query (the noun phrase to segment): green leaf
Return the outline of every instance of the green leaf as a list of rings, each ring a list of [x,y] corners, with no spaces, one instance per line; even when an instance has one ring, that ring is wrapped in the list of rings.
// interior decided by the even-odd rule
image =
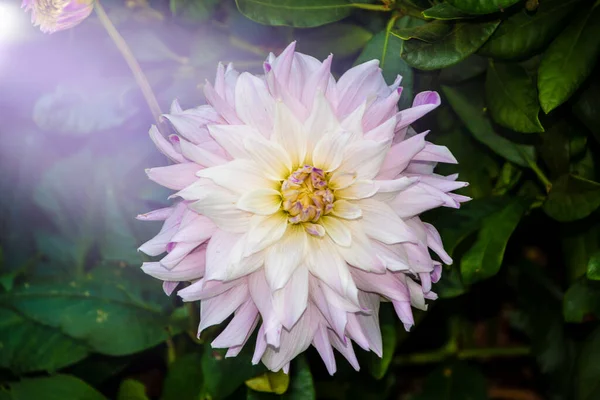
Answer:
[[[277,26],[290,26],[302,28],[314,27],[341,20],[349,15],[354,5],[345,0],[236,0],[239,11],[248,18],[262,24]]]
[[[587,268],[587,278],[591,280],[600,280],[600,249],[590,256]]]
[[[592,74],[590,81],[585,83],[582,92],[576,97],[572,108],[573,112],[580,121],[592,132],[596,139],[600,144],[600,79],[597,74]]]
[[[157,305],[145,301],[136,294],[139,290],[138,282],[123,279],[116,283],[109,280],[96,279],[92,275],[85,280],[60,283],[47,283],[31,284],[17,287],[7,294],[0,296],[0,304],[5,304],[29,321],[48,326],[48,329],[59,329],[66,335],[80,343],[84,343],[97,352],[109,355],[124,355],[134,353],[156,345],[167,339],[169,335],[170,323],[168,315]]]
[[[571,398],[571,395],[565,395],[570,391],[572,384],[572,373],[574,357],[573,341],[565,335],[561,305],[563,293],[549,277],[545,270],[528,262],[522,262],[509,268],[509,282],[517,296],[517,304],[518,308],[511,316],[511,324],[518,329],[524,331],[529,337],[533,352],[536,356],[541,371],[547,378],[549,389],[558,395],[564,395],[556,398]]]
[[[565,294],[563,301],[563,314],[566,322],[577,323],[584,322],[587,317],[592,315],[599,319],[600,315],[600,283],[592,281],[582,278],[571,285]]]
[[[237,357],[225,358],[225,351],[213,349],[209,346],[205,346],[201,362],[202,369],[204,380],[204,393],[208,395],[215,400],[224,398],[232,393],[247,380],[253,377],[260,375],[265,372],[265,368],[261,362],[257,365],[252,365],[251,361],[252,357],[252,351],[251,347],[248,343]]]
[[[554,177],[559,176],[569,172],[570,154],[570,149],[569,136],[571,136],[572,126],[567,120],[562,119],[551,125],[541,136],[541,144],[538,148],[540,156]]]
[[[510,204],[507,197],[490,197],[483,199],[473,200],[462,205],[460,209],[455,210],[451,213],[441,212],[441,211],[430,213],[428,218],[439,231],[444,244],[444,247],[450,256],[452,256],[457,247],[461,242],[481,228],[483,222],[487,217],[503,210]]]
[[[262,393],[248,388],[246,400],[273,400],[277,399],[286,400],[316,400],[316,395],[312,375],[308,364],[303,355],[300,355],[293,360],[290,370],[290,383],[287,391],[281,395],[277,395],[269,393]]]
[[[77,85],[67,86],[58,86],[54,92],[43,94],[34,105],[33,118],[36,124],[43,130],[70,136],[83,136],[95,132],[102,131],[120,126],[135,115],[139,111],[131,102],[126,100],[127,95],[137,86],[131,79],[115,78],[111,79],[105,78],[103,79],[89,79]]]
[[[558,221],[564,222],[578,220],[586,217],[600,206],[600,184],[589,180],[572,175],[563,175],[554,183],[545,203],[544,202],[543,208],[547,215]]]
[[[67,375],[54,375],[56,376],[38,378],[24,379],[18,382],[8,383],[8,399],[13,400],[64,400],[68,399],[77,400],[106,400],[106,398],[100,393],[80,379]]]
[[[220,1],[221,0],[170,0],[170,10],[173,15],[180,15],[186,19],[197,22],[208,20],[212,15]]]
[[[447,68],[442,69],[439,76],[440,81],[444,83],[458,83],[475,77],[485,72],[488,66],[488,62],[485,58],[475,55],[471,55],[464,60]]]
[[[544,54],[538,73],[538,86],[540,103],[544,112],[548,113],[569,99],[590,74],[600,53],[600,25],[598,21],[600,17],[600,9],[597,3],[589,10],[584,9],[553,42]]]
[[[446,35],[452,30],[452,24],[441,21],[434,21],[421,25],[396,29],[392,31],[393,35],[403,40],[416,39],[429,43],[433,43],[438,41]]]
[[[413,99],[413,88],[414,76],[412,68],[400,57],[404,41],[395,36],[391,35],[390,31],[386,29],[373,36],[371,40],[367,43],[354,65],[374,59],[380,59],[380,67],[385,80],[389,84],[393,83],[398,74],[402,76],[402,80],[401,84],[403,89],[399,104],[400,110],[411,106]],[[408,24],[410,17],[403,17],[397,24]]]
[[[443,145],[447,146],[458,161],[458,164],[439,164],[435,172],[444,175],[448,175],[454,173],[458,173],[461,180],[470,183],[467,187],[460,189],[459,193],[477,199],[491,196],[493,188],[492,183],[499,175],[500,169],[497,161],[491,152],[473,138],[471,134],[463,128],[455,128],[449,132],[446,132],[435,138],[435,143],[439,145]]]
[[[297,45],[297,51],[309,54],[319,59],[324,59],[334,51],[337,58],[341,58],[356,54],[372,39],[373,35],[370,31],[358,25],[343,23],[339,23],[308,30],[302,32]]]
[[[414,397],[415,400],[488,400],[485,379],[481,372],[465,363],[461,362],[456,362],[449,365],[439,367],[430,374],[429,374],[424,383],[422,393]]]
[[[199,353],[189,353],[177,358],[170,366],[163,386],[161,400],[198,400],[202,391],[204,380],[202,372],[202,355]]]
[[[600,364],[598,360],[600,356],[600,328],[597,328],[585,341],[581,350],[578,362],[578,372],[576,380],[576,400],[594,400],[600,397]]]
[[[63,333],[60,328],[48,327],[25,317],[5,306],[0,305],[0,367],[10,369],[14,374],[19,374],[37,371],[54,371],[75,363],[85,358],[91,350],[86,344]]]
[[[515,4],[521,0],[448,0],[450,4],[451,4],[457,8],[469,13],[474,14],[486,14],[498,12],[503,11],[507,8]]]
[[[449,3],[444,2],[437,4],[430,8],[423,11],[422,14],[424,17],[429,18],[440,20],[447,20],[462,19],[471,17],[470,14],[465,12],[460,9],[453,6]]]
[[[402,56],[411,66],[424,70],[433,70],[447,67],[459,62],[475,52],[482,46],[493,33],[499,24],[499,20],[490,22],[478,22],[468,23],[462,22],[458,23],[447,33],[439,37],[435,42],[431,43],[415,40],[407,41],[403,49]]]
[[[564,261],[568,275],[569,281],[572,282],[588,273],[589,266],[592,259],[593,255],[600,251],[600,225],[597,217],[590,217],[590,218],[582,220],[566,225],[563,231],[562,246],[562,251],[564,255]]]
[[[290,377],[282,369],[277,372],[268,371],[261,375],[249,379],[245,381],[247,387],[255,391],[266,393],[271,393],[281,395],[287,391],[290,381]]]
[[[500,211],[493,214],[485,218],[482,224],[482,227],[474,244],[464,255],[461,260],[460,266],[463,280],[466,284],[471,284],[484,279],[494,276],[499,270],[502,264],[506,247],[509,240],[513,232],[516,228],[521,218],[528,208],[529,203],[522,199],[516,198],[510,204]]]
[[[444,267],[442,275],[439,282],[436,283],[435,290],[439,297],[443,299],[448,299],[457,297],[467,292],[467,286],[463,285],[462,279],[458,265],[454,265],[452,266]]]
[[[535,150],[533,146],[514,143],[496,133],[492,124],[485,114],[485,107],[481,90],[474,86],[465,86],[461,87],[456,87],[442,86],[442,90],[454,110],[476,139],[504,158],[520,166],[528,167],[527,157],[531,160],[535,160]]]
[[[146,393],[146,389],[144,385],[140,382],[136,380],[132,379],[126,379],[120,384],[119,389],[117,395],[117,400],[150,400]]]
[[[491,61],[487,71],[485,87],[486,93],[486,100],[492,119],[500,125],[518,132],[528,133],[543,132],[544,129],[538,118],[540,107],[537,100],[537,93],[535,84],[529,77],[524,69],[516,64],[495,63]]]
[[[370,364],[369,371],[375,379],[380,380],[385,376],[395,353],[397,341],[397,335],[396,324],[397,318],[391,307],[381,307],[379,316],[383,345],[382,358],[379,357],[373,353],[370,353]]]
[[[564,26],[563,22],[573,8],[581,0],[545,0],[540,2],[538,9],[533,13],[523,9],[504,20],[490,38],[477,52],[481,55],[506,60],[523,59],[536,53],[548,45]]]

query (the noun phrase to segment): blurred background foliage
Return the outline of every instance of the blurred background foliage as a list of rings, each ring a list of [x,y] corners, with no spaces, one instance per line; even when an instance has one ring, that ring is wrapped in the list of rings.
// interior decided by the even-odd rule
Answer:
[[[600,1],[584,0],[103,0],[103,5],[146,73],[163,112],[176,97],[186,109],[203,103],[202,82],[213,79],[218,61],[233,62],[237,69],[260,73],[267,52],[280,52],[291,40],[298,40],[298,50],[322,59],[333,52],[335,76],[357,63],[377,57],[389,83],[398,73],[404,77],[401,107],[409,107],[415,92],[437,89],[443,96],[443,106],[418,123],[418,130],[431,129],[434,143],[447,145],[461,162],[455,166],[440,166],[438,173],[458,173],[471,184],[461,192],[475,199],[458,210],[436,210],[423,217],[437,226],[454,261],[435,288],[440,296],[427,313],[418,312],[414,330],[406,334],[387,306],[382,307],[383,360],[359,350],[362,370],[357,374],[343,361],[335,377],[330,377],[312,349],[293,362],[290,377],[251,365],[251,343],[238,358],[228,359],[208,345],[221,328],[216,327],[195,338],[199,307],[163,295],[160,284],[140,272],[142,257],[135,249],[160,226],[136,221],[134,215],[167,204],[168,192],[147,180],[143,168],[166,164],[146,134],[153,118],[125,62],[94,15],[73,30],[45,36],[31,26],[15,0],[0,2],[0,171],[0,399],[172,400],[203,399],[458,399],[563,399],[590,400],[600,398],[600,185],[599,181],[600,101]]]

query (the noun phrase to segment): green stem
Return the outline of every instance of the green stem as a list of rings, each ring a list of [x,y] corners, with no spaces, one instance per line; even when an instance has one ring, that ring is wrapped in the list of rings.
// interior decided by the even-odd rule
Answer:
[[[99,0],[95,0],[95,11],[100,21],[113,41],[127,63],[132,72],[137,83],[140,88],[158,127],[162,126],[161,117],[162,113],[160,107],[147,78],[141,68],[128,45],[113,24],[102,6]]]
[[[368,10],[373,11],[375,11],[388,12],[392,10],[390,6],[385,4],[381,5],[374,4],[354,3],[350,5],[355,8]]]
[[[489,348],[483,348],[465,349],[454,352],[448,346],[443,348],[429,352],[415,353],[404,356],[399,356],[394,359],[394,364],[397,365],[438,363],[454,355],[459,359],[482,359],[504,357],[510,357],[525,356],[531,353],[530,348],[526,347]]]
[[[552,185],[551,181],[547,178],[543,172],[535,162],[527,157],[527,162],[545,188],[546,192],[549,193],[552,187]]]
[[[517,148],[521,155],[526,161],[529,166],[534,172],[540,181],[544,186],[547,193],[549,193],[552,187],[551,181],[547,178],[543,172],[536,163],[536,162],[529,157],[518,147]]]

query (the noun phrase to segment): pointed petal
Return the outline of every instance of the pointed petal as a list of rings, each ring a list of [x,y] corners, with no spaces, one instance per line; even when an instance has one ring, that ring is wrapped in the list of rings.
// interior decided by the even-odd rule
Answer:
[[[308,298],[308,285],[309,275],[307,266],[302,265],[295,269],[287,284],[282,288],[272,293],[272,297],[273,307],[278,319],[286,329],[290,330],[303,314],[307,306]]]

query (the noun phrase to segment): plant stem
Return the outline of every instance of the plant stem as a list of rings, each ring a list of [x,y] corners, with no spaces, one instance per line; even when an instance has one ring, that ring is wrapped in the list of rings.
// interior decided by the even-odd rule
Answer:
[[[536,163],[536,162],[526,155],[524,151],[517,147],[517,148],[521,155],[526,161],[529,166],[534,172],[540,181],[544,186],[547,193],[549,193],[552,187],[551,181],[547,178],[543,172]]]
[[[532,160],[528,158],[527,157],[527,161],[530,167],[534,172],[540,181],[544,186],[547,193],[549,193],[552,188],[552,184],[550,180],[547,178],[543,172],[536,163]]]
[[[99,0],[95,0],[95,11],[101,23],[113,41],[127,63],[132,72],[137,83],[140,88],[158,127],[162,127],[161,117],[162,113],[159,105],[146,76],[134,56],[130,48],[127,44],[124,39],[113,24],[102,6]]]
[[[465,349],[454,352],[447,346],[446,347],[436,350],[430,352],[416,353],[405,356],[399,356],[394,359],[394,365],[419,364],[427,364],[440,362],[453,355],[460,359],[483,359],[495,357],[512,357],[530,355],[530,348],[526,347],[489,348],[481,348]]]
[[[387,12],[391,11],[391,7],[390,6],[386,4],[380,5],[375,4],[355,3],[351,3],[351,6],[355,8],[363,9],[373,11],[378,11]]]

